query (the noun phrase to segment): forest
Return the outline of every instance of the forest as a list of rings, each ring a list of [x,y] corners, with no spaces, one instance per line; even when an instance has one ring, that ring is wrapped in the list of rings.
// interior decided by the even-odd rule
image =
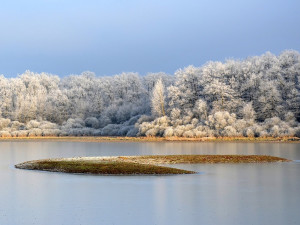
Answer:
[[[300,136],[300,53],[293,50],[287,50],[276,56],[268,52],[260,56],[249,57],[242,60],[229,59],[223,62],[208,62],[200,67],[189,66],[178,70],[173,74],[167,74],[163,72],[141,75],[131,72],[110,76],[97,76],[91,72],[84,72],[79,75],[72,75],[62,78],[56,75],[28,71],[14,78],[8,78],[0,75],[0,137],[68,136],[120,136],[201,137],[269,137]]]

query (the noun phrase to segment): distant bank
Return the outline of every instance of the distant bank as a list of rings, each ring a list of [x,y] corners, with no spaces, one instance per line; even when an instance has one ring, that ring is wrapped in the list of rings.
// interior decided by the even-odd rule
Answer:
[[[65,137],[54,137],[50,136],[48,137],[43,136],[39,137],[0,137],[0,142],[3,141],[50,141],[73,142],[267,142],[290,143],[300,143],[300,138],[294,137],[260,137],[256,138],[242,137],[213,137],[195,138],[173,137],[108,137],[110,136],[102,137],[75,137],[71,136]]]

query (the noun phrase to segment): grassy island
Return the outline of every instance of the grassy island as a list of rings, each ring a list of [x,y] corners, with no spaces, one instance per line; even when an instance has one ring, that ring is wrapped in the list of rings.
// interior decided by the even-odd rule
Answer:
[[[196,172],[179,169],[160,166],[155,165],[127,162],[108,160],[87,160],[83,159],[79,160],[61,159],[55,159],[53,160],[49,159],[46,160],[40,160],[27,162],[16,165],[15,167],[20,169],[37,170],[56,172],[58,172],[88,174],[113,175],[139,175],[146,174],[144,175],[173,174],[192,174]]]
[[[134,162],[146,164],[175,164],[208,163],[256,163],[279,162],[285,162],[290,160],[282,158],[272,156],[262,155],[151,155],[149,156],[125,156],[111,157],[110,160],[120,161],[125,162]]]
[[[256,163],[279,162],[284,162],[291,161],[286,159],[277,157],[262,155],[155,155],[153,156],[128,156],[106,157],[85,157],[71,158],[49,159],[30,161],[15,165],[15,168],[33,170],[39,170],[55,172],[76,173],[98,174],[107,175],[152,174],[191,174],[196,172],[179,169],[166,167],[157,165],[158,164],[173,164],[196,163]]]

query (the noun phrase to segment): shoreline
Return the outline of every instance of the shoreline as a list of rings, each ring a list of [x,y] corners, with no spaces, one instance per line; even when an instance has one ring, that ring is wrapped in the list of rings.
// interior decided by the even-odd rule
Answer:
[[[260,137],[256,138],[240,137],[217,137],[219,138],[214,137],[194,138],[172,137],[164,138],[166,137],[111,137],[107,136],[95,137],[71,136],[63,137],[43,136],[38,137],[0,137],[0,142],[11,141],[47,141],[70,142],[237,142],[248,143],[246,142],[253,143],[300,143],[300,138],[296,137],[276,137],[278,138],[270,137]]]

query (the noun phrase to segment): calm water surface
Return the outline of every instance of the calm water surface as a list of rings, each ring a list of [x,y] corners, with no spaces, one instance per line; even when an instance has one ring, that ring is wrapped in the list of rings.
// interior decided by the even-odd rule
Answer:
[[[300,144],[284,143],[138,143],[92,143],[58,142],[0,142],[0,225],[78,225],[115,224],[130,225],[137,224],[141,225],[166,224],[176,225],[201,224],[208,225],[225,224],[232,225],[236,224],[251,225],[267,224],[278,225],[300,224],[300,148]],[[153,154],[265,154],[282,157],[298,161],[287,163],[254,164],[177,165],[176,167],[198,171],[198,174],[190,175],[155,176],[105,176],[79,175],[33,171],[19,170],[14,168],[14,164],[30,160],[54,157],[97,156],[133,155],[150,155]]]

